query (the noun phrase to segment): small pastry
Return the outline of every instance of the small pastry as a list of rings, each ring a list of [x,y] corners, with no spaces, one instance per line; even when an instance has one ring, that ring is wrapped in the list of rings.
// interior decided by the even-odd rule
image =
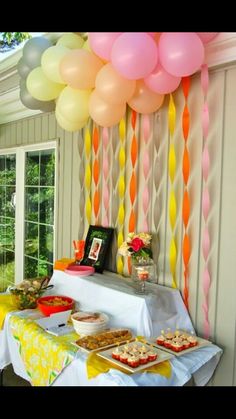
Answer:
[[[190,346],[190,342],[187,340],[183,340],[182,343],[184,349],[188,349]]]
[[[152,351],[150,351],[147,353],[148,357],[148,361],[151,362],[155,361],[157,358],[157,353],[155,353],[155,352],[151,350]]]
[[[188,340],[189,343],[190,341],[190,346],[192,347],[197,345],[198,343],[197,338],[194,336],[189,336],[187,340]]]
[[[120,357],[120,362],[124,363],[125,364],[129,363],[128,362],[128,359],[130,355],[126,352],[125,352],[121,354]]]
[[[147,363],[149,362],[149,358],[148,354],[144,353],[141,353],[139,357],[140,364],[142,364],[142,365]]]
[[[120,360],[120,357],[123,353],[123,351],[118,348],[120,347],[117,347],[112,353],[112,358],[117,359],[115,360]]]
[[[167,338],[164,342],[164,346],[167,348],[171,348],[172,342],[172,340],[168,339]]]
[[[177,342],[173,342],[171,346],[171,349],[176,352],[179,352],[183,350],[183,347],[182,343]]]
[[[166,339],[165,338],[163,335],[161,335],[157,337],[157,342],[156,340],[157,344],[158,344],[163,346]]]
[[[132,367],[133,368],[135,368],[139,366],[140,362],[140,360],[139,356],[129,356],[128,359],[128,365]]]

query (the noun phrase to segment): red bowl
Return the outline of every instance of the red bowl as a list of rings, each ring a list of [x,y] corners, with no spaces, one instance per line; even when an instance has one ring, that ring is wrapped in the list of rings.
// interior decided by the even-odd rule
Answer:
[[[49,316],[54,313],[65,311],[72,309],[74,305],[74,301],[72,298],[65,296],[57,295],[59,296],[46,296],[42,297],[37,300],[37,305],[39,309],[45,316]],[[48,303],[50,302],[51,304]]]

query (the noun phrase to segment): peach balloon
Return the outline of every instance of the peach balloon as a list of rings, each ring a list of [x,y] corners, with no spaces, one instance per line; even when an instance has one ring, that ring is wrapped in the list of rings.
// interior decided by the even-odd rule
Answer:
[[[112,105],[107,103],[101,99],[95,89],[90,97],[89,106],[89,112],[92,119],[99,125],[103,127],[110,127],[117,124],[122,118],[125,114],[126,110],[126,105],[125,103],[117,105]]]
[[[113,67],[112,64],[108,63],[101,69],[97,75],[96,80],[96,90],[98,94],[105,102],[116,105],[117,104],[121,104],[130,100],[134,93],[136,85],[136,82],[133,80],[129,80],[120,75]]]
[[[60,73],[63,80],[71,87],[75,89],[89,89],[95,87],[95,80],[98,72],[104,64],[101,59],[96,56],[95,54],[84,49],[77,49],[69,52],[62,60],[60,64]]]
[[[88,118],[82,121],[72,122],[66,119],[57,107],[56,108],[55,113],[56,119],[61,128],[65,129],[64,130],[72,132],[77,131],[85,126],[88,120]]]
[[[155,93],[149,89],[148,88],[145,84],[143,80],[139,80],[136,84],[136,89],[134,95],[130,101],[128,103],[129,106],[134,110],[139,113],[146,114],[152,113],[158,110],[161,106],[164,100],[164,95]]]

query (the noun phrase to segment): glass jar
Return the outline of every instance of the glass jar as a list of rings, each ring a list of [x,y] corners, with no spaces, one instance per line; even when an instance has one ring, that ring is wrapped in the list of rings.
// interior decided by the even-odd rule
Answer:
[[[156,267],[153,260],[149,258],[145,258],[141,257],[139,258],[132,258],[132,263],[131,278],[134,283],[135,292],[139,294],[144,294],[146,293],[146,289],[145,284],[147,281],[150,282],[157,282],[156,277]]]

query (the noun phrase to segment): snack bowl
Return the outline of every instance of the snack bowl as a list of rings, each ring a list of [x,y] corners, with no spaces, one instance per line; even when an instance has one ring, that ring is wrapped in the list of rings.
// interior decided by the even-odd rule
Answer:
[[[109,320],[109,318],[106,314],[102,313],[80,312],[82,311],[75,313],[71,315],[71,320],[73,324],[75,331],[80,335],[89,335],[94,334],[101,331],[105,329]]]
[[[49,296],[45,296],[38,299],[37,304],[37,305],[39,309],[45,316],[49,316],[52,314],[64,311],[70,310],[73,308],[74,304],[74,300],[71,298],[66,296],[60,295],[51,295]]]

